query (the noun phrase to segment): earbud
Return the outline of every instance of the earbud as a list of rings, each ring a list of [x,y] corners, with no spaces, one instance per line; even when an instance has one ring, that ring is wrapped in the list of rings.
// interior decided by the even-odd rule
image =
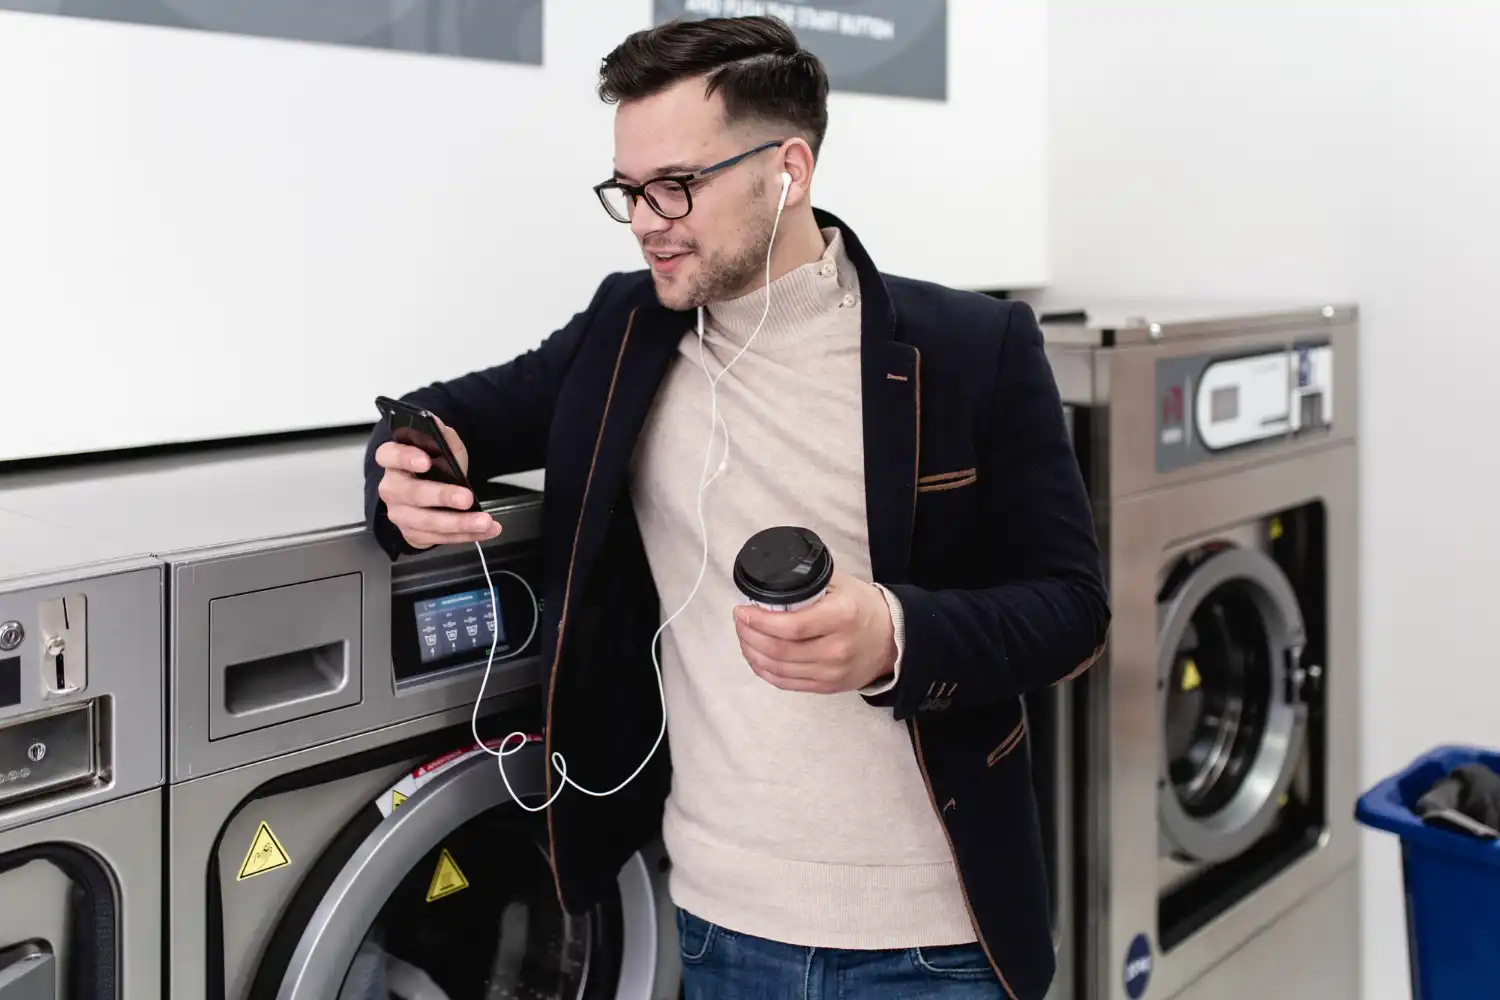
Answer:
[[[788,194],[792,178],[789,173],[784,171],[780,174],[782,185],[780,198],[778,208],[778,212],[784,207]]]

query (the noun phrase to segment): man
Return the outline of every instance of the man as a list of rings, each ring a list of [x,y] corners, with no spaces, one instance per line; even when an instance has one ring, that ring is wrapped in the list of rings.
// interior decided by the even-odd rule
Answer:
[[[1092,518],[1034,316],[1026,306],[881,274],[846,223],[810,205],[814,168],[827,123],[825,70],[779,20],[750,18],[674,23],[632,35],[602,62],[600,96],[616,104],[614,176],[596,189],[609,214],[631,226],[650,270],[607,277],[586,309],[534,350],[508,363],[409,394],[440,417],[473,481],[545,465],[547,748],[566,759],[568,782],[602,792],[624,783],[651,752],[662,722],[654,659],[657,628],[677,609],[659,642],[670,739],[639,775],[609,796],[563,787],[546,814],[560,902],[575,913],[603,898],[624,861],[659,830],[671,857],[687,997],[900,996],[1041,1000],[1054,973],[1045,871],[1020,697],[1085,670],[1101,651],[1110,619]],[[488,514],[465,513],[466,491],[418,480],[427,458],[376,435],[369,452],[368,507],[373,532],[394,556],[428,546],[488,539],[499,530]],[[808,608],[780,613],[749,606],[730,579],[735,552],[752,533],[780,523],[811,528],[829,545],[837,569],[827,594]],[[892,191],[892,211],[941,177],[916,166],[911,193]]]

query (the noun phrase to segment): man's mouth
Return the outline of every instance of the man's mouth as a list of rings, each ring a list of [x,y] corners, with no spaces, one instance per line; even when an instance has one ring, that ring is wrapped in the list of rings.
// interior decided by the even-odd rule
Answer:
[[[661,250],[648,250],[646,254],[648,261],[654,270],[660,273],[669,273],[679,266],[681,260],[690,255],[691,251]]]

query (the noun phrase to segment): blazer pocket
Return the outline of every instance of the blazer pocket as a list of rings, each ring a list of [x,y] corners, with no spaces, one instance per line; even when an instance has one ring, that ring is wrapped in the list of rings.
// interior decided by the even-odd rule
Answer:
[[[950,472],[938,473],[919,477],[917,481],[917,492],[922,493],[946,491],[968,486],[977,482],[977,468],[968,468]]]

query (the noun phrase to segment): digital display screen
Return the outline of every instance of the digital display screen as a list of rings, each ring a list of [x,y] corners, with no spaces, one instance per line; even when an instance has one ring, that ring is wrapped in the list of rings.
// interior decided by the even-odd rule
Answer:
[[[1231,385],[1215,389],[1211,392],[1210,403],[1210,417],[1213,424],[1234,419],[1238,416],[1238,386]]]
[[[420,660],[426,664],[465,654],[487,655],[493,641],[500,647],[508,642],[502,625],[498,625],[488,589],[478,589],[413,602]]]

